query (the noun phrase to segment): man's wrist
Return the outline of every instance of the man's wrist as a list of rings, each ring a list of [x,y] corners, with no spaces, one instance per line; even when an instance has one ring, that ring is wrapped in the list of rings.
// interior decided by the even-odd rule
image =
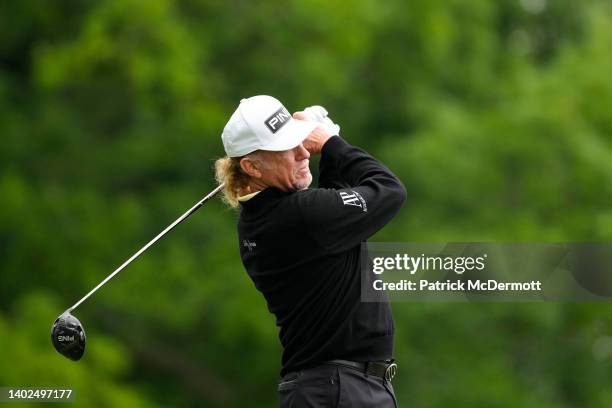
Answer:
[[[337,156],[340,152],[340,151],[346,143],[339,135],[331,135],[325,142],[322,146],[321,151],[321,155],[332,156]]]
[[[329,142],[329,140],[336,136],[337,137],[339,136],[337,135],[329,135],[321,144],[321,152],[323,148],[328,142]]]

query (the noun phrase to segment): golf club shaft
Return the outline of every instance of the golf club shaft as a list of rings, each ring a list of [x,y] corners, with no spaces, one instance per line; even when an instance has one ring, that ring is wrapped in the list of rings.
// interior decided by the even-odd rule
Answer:
[[[167,227],[137,252],[133,255],[100,283],[76,303],[72,307],[67,310],[67,312],[71,312],[75,309],[100,288],[120,272],[134,260],[168,232],[198,209],[207,201],[219,192],[224,187],[224,183],[222,183],[180,217]]]

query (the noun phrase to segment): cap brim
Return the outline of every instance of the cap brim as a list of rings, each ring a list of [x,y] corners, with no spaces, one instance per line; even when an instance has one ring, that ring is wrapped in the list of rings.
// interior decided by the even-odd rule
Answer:
[[[277,136],[274,141],[260,148],[260,150],[273,151],[283,151],[295,148],[297,146],[318,126],[318,123],[309,121],[293,119],[292,117],[278,132]]]

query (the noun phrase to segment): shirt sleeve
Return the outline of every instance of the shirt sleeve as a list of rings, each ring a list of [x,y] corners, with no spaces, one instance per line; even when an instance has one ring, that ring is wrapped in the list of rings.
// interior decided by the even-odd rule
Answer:
[[[402,183],[388,168],[364,151],[348,144],[337,135],[327,141],[323,148],[320,163],[320,179],[327,188],[308,189],[298,194],[298,206],[305,228],[319,246],[331,252],[341,252],[354,247],[374,234],[390,221],[399,210],[406,199],[406,191]]]
[[[338,172],[338,167],[334,159],[334,155],[338,154],[338,149],[342,150],[343,145],[349,146],[345,141],[338,136],[332,136],[324,145],[321,152],[321,159],[319,162],[319,167],[318,188],[330,188],[339,189],[351,187]]]

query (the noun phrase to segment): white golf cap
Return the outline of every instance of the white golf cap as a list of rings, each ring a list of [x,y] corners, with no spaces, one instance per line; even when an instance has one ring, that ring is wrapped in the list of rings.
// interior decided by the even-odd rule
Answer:
[[[273,97],[265,95],[260,95],[240,100],[240,104],[227,123],[221,136],[226,154],[230,157],[241,157],[256,150],[279,151],[289,150],[297,146],[317,127],[317,123],[308,121],[294,119],[280,101]]]

